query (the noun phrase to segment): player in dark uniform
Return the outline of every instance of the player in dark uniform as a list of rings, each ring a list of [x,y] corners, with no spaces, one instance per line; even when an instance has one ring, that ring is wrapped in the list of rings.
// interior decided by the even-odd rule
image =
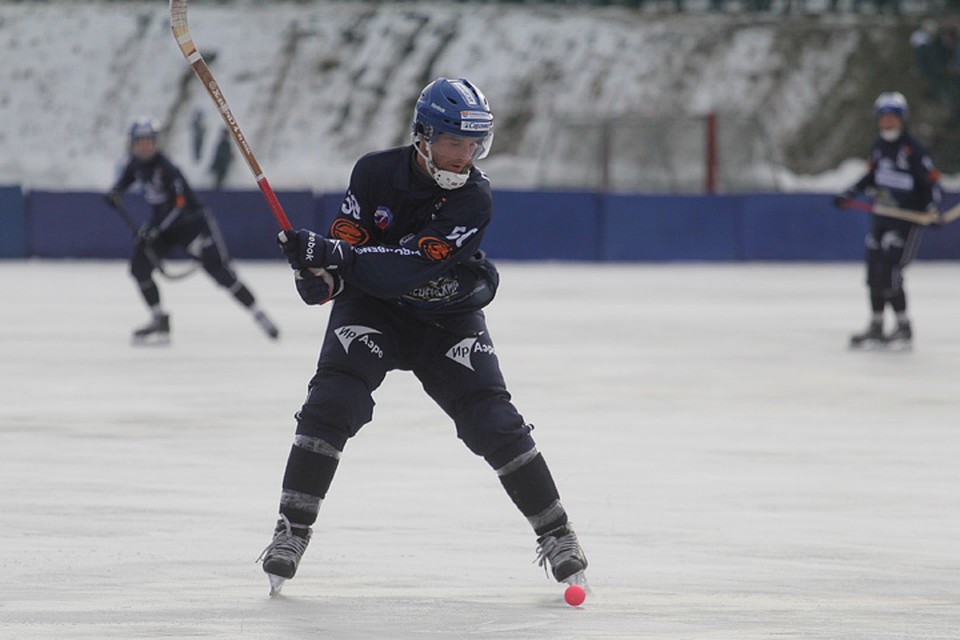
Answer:
[[[857,183],[834,199],[835,205],[843,209],[860,193],[870,194],[875,202],[904,209],[939,213],[941,194],[938,171],[931,160],[924,145],[906,129],[908,106],[905,97],[899,92],[886,92],[877,97],[874,108],[879,134],[870,152],[869,170]],[[866,237],[866,265],[871,311],[870,322],[865,332],[851,336],[851,347],[870,343],[911,345],[912,329],[907,312],[907,300],[904,289],[903,271],[915,256],[921,242],[923,226],[899,219],[874,214],[870,231]],[[889,304],[896,317],[896,328],[888,335],[883,332],[884,309]]]
[[[529,426],[511,402],[482,309],[494,298],[499,275],[479,247],[493,208],[489,179],[472,164],[487,155],[493,136],[493,116],[483,94],[467,80],[439,78],[425,87],[415,106],[412,145],[368,154],[355,164],[346,196],[326,238],[307,230],[280,233],[281,247],[296,272],[297,289],[307,304],[321,304],[335,297],[316,371],[308,384],[308,397],[297,415],[296,435],[284,472],[275,536],[261,557],[274,592],[295,573],[347,441],[372,419],[374,403],[371,396],[391,370],[411,370],[428,394],[453,420],[458,436],[471,451],[485,459],[538,537],[540,564],[551,569],[557,582],[582,582],[587,563],[543,456],[536,448]]]
[[[130,131],[130,156],[117,181],[106,195],[108,204],[122,211],[122,194],[134,183],[140,184],[145,199],[152,207],[152,213],[137,234],[130,263],[130,270],[152,315],[151,322],[133,332],[134,342],[158,341],[163,343],[168,339],[170,328],[169,314],[162,308],[159,290],[153,276],[157,259],[165,257],[176,248],[181,248],[202,266],[211,277],[251,313],[254,319],[270,338],[276,339],[280,332],[256,303],[254,295],[238,278],[232,267],[215,219],[208,213],[178,169],[157,147],[159,128],[152,120],[144,118],[133,122]]]

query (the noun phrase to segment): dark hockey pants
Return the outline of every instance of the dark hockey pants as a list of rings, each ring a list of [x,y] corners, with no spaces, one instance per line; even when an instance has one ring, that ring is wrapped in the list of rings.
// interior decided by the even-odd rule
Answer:
[[[914,258],[919,247],[922,236],[922,227],[910,224],[906,229],[896,228],[875,227],[865,238],[866,252],[867,284],[869,289],[871,309],[875,313],[881,313],[886,304],[890,304],[895,312],[904,312],[907,306],[905,293],[903,271]]]
[[[485,330],[481,335],[460,335],[418,320],[384,302],[366,297],[337,298],[330,316],[315,375],[308,385],[308,397],[297,415],[297,437],[292,448],[284,476],[280,510],[293,522],[312,524],[329,487],[347,441],[372,419],[374,406],[372,395],[390,370],[409,370],[418,378],[427,394],[452,418],[458,436],[471,451],[484,458],[497,473],[512,500],[539,533],[567,522],[552,477],[530,434],[530,429],[509,399],[490,334]]]
[[[221,286],[227,289],[245,308],[255,304],[255,297],[240,280],[230,266],[230,258],[215,221],[205,215],[187,224],[177,225],[156,235],[148,244],[144,236],[137,237],[130,263],[130,273],[136,281],[146,305],[152,307],[160,304],[160,293],[153,276],[156,267],[150,253],[163,260],[179,248],[192,258],[199,261],[204,270]]]

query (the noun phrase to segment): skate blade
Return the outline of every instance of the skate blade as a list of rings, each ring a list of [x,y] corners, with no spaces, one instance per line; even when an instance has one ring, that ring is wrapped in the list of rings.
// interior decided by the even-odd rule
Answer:
[[[269,596],[274,597],[280,595],[283,586],[286,581],[286,579],[282,577],[271,574],[267,574],[270,584],[270,589]]]
[[[894,340],[890,341],[884,340],[868,340],[870,341],[854,342],[850,342],[850,350],[859,351],[896,352],[912,351],[912,341]]]
[[[579,571],[564,579],[562,582],[568,585],[578,585],[582,587],[586,593],[590,593],[592,592],[588,582],[584,571]]]
[[[877,351],[887,350],[889,343],[883,340],[869,339],[871,340],[865,340],[857,341],[851,340],[848,347],[852,350]]]
[[[886,349],[892,351],[912,351],[912,342],[910,341],[896,340],[886,342]]]
[[[143,336],[133,336],[130,343],[134,346],[144,346],[148,347],[155,346],[168,346],[170,343],[170,338],[168,334],[159,335],[155,334]]]

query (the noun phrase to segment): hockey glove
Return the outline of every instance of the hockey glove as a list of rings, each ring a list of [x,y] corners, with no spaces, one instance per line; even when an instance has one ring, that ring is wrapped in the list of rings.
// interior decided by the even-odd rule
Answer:
[[[338,275],[319,268],[302,269],[295,272],[295,282],[298,294],[307,305],[322,305],[338,295],[343,289],[343,281]]]
[[[143,243],[150,245],[156,241],[159,235],[159,230],[155,227],[144,224],[137,232],[134,239],[135,243]]]
[[[343,241],[324,238],[312,231],[305,229],[301,229],[297,231],[281,231],[278,235],[277,242],[292,268],[298,270],[319,268],[334,271],[347,262],[352,255],[352,247]]]
[[[114,190],[112,190],[104,195],[104,199],[110,207],[119,210],[122,205],[122,194]]]
[[[856,194],[851,190],[847,190],[840,194],[833,197],[832,202],[834,206],[839,209],[845,209],[849,207],[851,201],[855,198]]]

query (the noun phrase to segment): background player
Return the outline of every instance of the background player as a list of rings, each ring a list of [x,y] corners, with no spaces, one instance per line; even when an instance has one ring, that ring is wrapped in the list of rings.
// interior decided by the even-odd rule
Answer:
[[[423,89],[413,112],[413,145],[367,154],[354,166],[348,190],[327,239],[309,230],[280,233],[281,246],[296,273],[297,290],[307,304],[321,304],[335,297],[315,375],[310,379],[308,396],[297,416],[296,434],[283,477],[277,526],[271,543],[261,556],[274,592],[296,572],[347,441],[372,419],[374,403],[371,396],[391,370],[411,370],[428,394],[453,420],[458,436],[471,451],[485,459],[538,537],[540,562],[559,581],[582,581],[587,561],[569,521],[548,466],[531,437],[532,426],[526,423],[510,400],[482,309],[494,298],[499,275],[479,247],[492,211],[490,183],[472,163],[488,154],[493,135],[493,115],[483,94],[467,80],[439,78]]]
[[[130,270],[152,315],[149,324],[134,331],[134,342],[158,341],[163,343],[168,339],[170,330],[169,314],[162,308],[159,289],[153,277],[155,256],[162,259],[178,246],[200,263],[209,275],[251,313],[256,322],[270,338],[276,339],[279,335],[278,329],[257,305],[253,294],[238,278],[232,267],[215,219],[208,213],[179,170],[158,148],[159,125],[147,118],[135,120],[130,129],[130,155],[117,181],[106,195],[107,202],[115,208],[122,209],[122,194],[134,183],[141,185],[146,202],[152,206],[152,214],[137,234],[130,263]]]
[[[939,212],[941,193],[938,170],[934,166],[924,145],[906,129],[908,106],[905,97],[899,92],[881,93],[874,103],[874,111],[879,133],[870,152],[868,172],[849,189],[834,198],[835,205],[844,209],[859,193],[868,192],[876,202],[911,210]],[[921,242],[923,227],[908,221],[874,215],[866,241],[866,265],[871,313],[869,324],[865,332],[851,336],[851,347],[870,343],[911,345],[912,327],[908,316],[903,271],[915,256]],[[896,327],[889,335],[883,332],[884,309],[889,304],[895,315]]]

